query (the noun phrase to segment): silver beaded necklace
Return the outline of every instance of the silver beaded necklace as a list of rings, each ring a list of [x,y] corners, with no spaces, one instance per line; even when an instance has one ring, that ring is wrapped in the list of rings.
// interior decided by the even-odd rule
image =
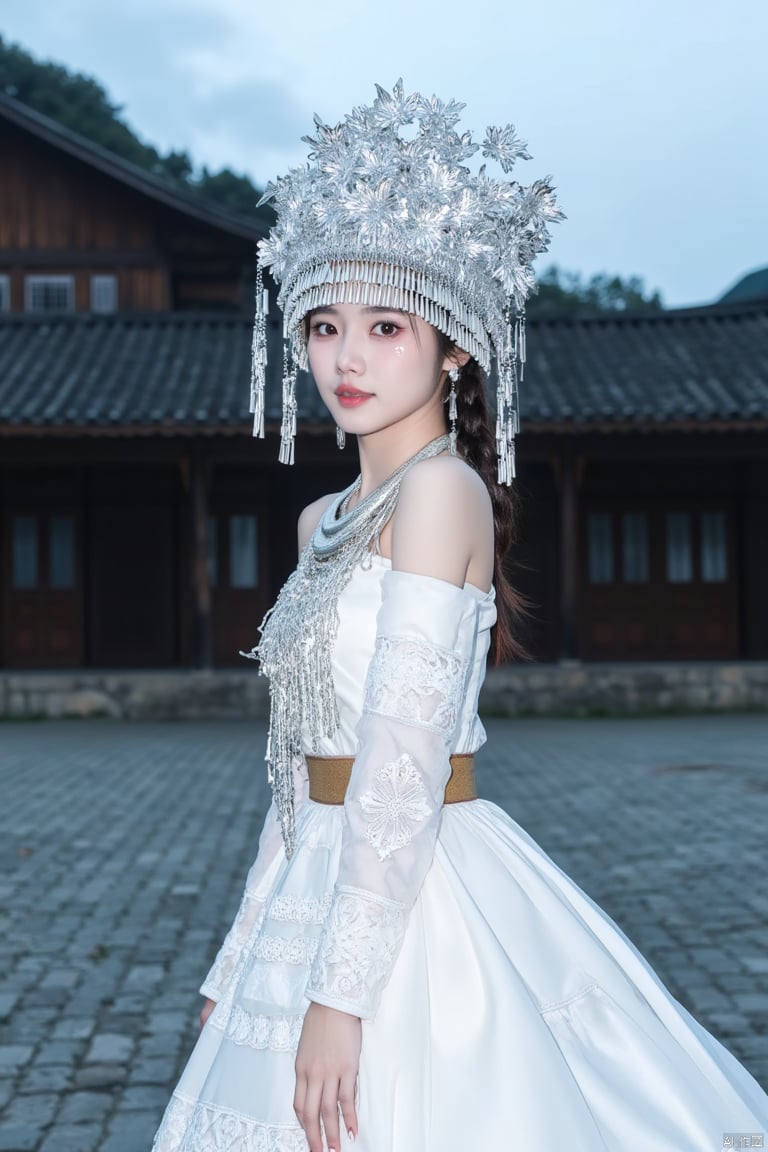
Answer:
[[[338,630],[338,598],[358,566],[370,567],[372,551],[377,551],[379,535],[395,510],[402,478],[413,465],[450,449],[450,437],[442,434],[402,464],[385,482],[348,511],[349,500],[361,489],[361,476],[332,502],[323,515],[309,543],[301,552],[298,565],[260,626],[261,641],[246,656],[260,661],[260,670],[270,681],[270,721],[266,758],[287,856],[292,856],[295,846],[293,761],[302,754],[302,729],[316,742],[335,733],[339,720],[332,675],[332,654]]]

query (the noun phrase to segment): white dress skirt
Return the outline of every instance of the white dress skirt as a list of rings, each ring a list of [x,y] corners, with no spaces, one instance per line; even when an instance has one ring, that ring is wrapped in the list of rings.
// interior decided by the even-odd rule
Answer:
[[[362,1017],[358,1152],[496,1152],[527,1149],[550,1152],[717,1152],[727,1133],[764,1134],[768,1124],[768,1098],[744,1067],[675,1000],[621,930],[504,811],[483,799],[440,807],[450,751],[475,752],[486,738],[476,710],[495,611],[493,594],[389,570],[388,561],[374,556],[370,567],[357,569],[339,601],[340,624],[332,667],[341,723],[333,739],[305,750],[320,755],[357,756],[345,806],[322,805],[306,799],[306,768],[297,762],[296,850],[288,860],[271,808],[237,917],[201,990],[217,1002],[171,1099],[153,1145],[154,1152],[307,1152],[293,1109],[295,1054],[309,998]]]

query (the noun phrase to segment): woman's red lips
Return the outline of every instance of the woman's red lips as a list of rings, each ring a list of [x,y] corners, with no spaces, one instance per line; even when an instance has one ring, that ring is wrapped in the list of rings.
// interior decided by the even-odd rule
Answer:
[[[344,407],[351,407],[358,406],[370,398],[373,394],[362,391],[351,386],[341,385],[335,390],[335,394],[340,404]]]

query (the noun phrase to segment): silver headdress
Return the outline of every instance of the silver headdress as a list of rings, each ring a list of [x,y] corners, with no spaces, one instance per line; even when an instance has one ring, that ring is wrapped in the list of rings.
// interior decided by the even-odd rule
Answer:
[[[480,148],[469,134],[455,131],[464,104],[405,93],[399,80],[391,94],[379,86],[372,106],[357,108],[333,128],[315,117],[316,136],[303,138],[313,148],[306,163],[267,187],[261,202],[273,201],[278,221],[260,246],[251,396],[255,435],[264,435],[267,295],[263,287],[262,269],[267,266],[280,287],[278,301],[284,316],[283,415],[280,460],[292,464],[296,419],[296,370],[308,367],[302,322],[310,309],[345,302],[397,308],[416,314],[448,336],[488,372],[495,356],[498,377],[497,438],[500,483],[509,483],[514,475],[514,437],[519,428],[518,387],[525,360],[524,303],[536,284],[531,263],[549,244],[548,224],[563,218],[547,178],[528,185],[488,177],[484,164],[475,175],[463,163]],[[509,125],[487,130],[481,153],[509,173],[516,160],[530,155]],[[400,130],[416,122],[419,128],[403,135]]]

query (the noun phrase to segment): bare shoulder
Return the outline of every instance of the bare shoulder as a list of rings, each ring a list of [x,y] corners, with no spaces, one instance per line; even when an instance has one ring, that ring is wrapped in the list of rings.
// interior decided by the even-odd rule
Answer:
[[[401,486],[399,504],[411,508],[418,514],[436,515],[445,522],[454,519],[459,527],[466,516],[492,519],[492,507],[487,487],[481,477],[459,456],[443,455],[422,461],[412,466],[404,477]]]
[[[322,497],[305,507],[298,518],[298,548],[300,553],[311,538],[313,533],[323,514],[339,493],[332,493]]]
[[[493,514],[489,493],[483,480],[463,459],[446,455],[422,461],[412,467],[403,478],[392,528],[392,555],[393,567],[437,577],[462,586],[467,580],[487,586],[490,582],[493,568]]]

